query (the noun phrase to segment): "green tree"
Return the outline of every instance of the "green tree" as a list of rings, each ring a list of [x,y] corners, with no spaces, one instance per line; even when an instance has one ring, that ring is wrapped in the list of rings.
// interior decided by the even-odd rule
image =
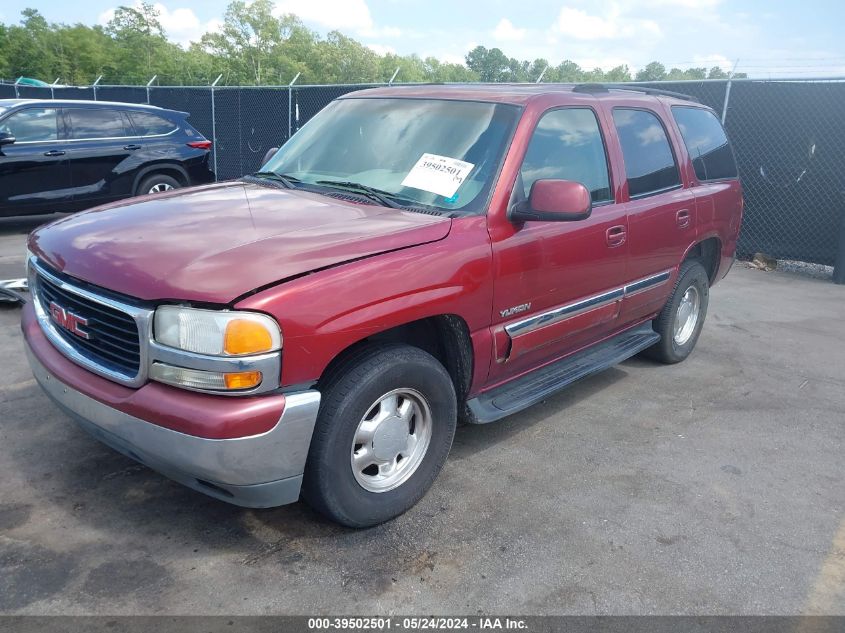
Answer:
[[[151,4],[144,2],[136,6],[121,6],[116,9],[112,18],[106,26],[105,31],[113,40],[115,48],[115,65],[123,82],[145,84],[155,75],[159,76],[160,83],[172,82],[179,77],[177,72],[181,55],[181,48],[168,41],[159,18],[159,11]]]
[[[273,0],[232,0],[226,9],[221,30],[207,33],[186,48],[169,41],[161,23],[159,12],[151,2],[118,7],[105,28],[99,26],[51,24],[35,9],[22,10],[20,24],[0,25],[0,75],[11,79],[24,75],[52,81],[58,76],[64,83],[87,84],[102,74],[106,83],[144,84],[155,74],[160,84],[208,84],[220,73],[226,85],[275,85],[288,83],[297,73],[301,73],[300,83],[386,82],[399,67],[398,82],[533,82],[544,72],[544,82],[622,82],[632,80],[630,68],[623,65],[607,70],[598,67],[587,71],[569,59],[554,65],[542,58],[525,60],[509,57],[500,49],[477,46],[466,54],[464,65],[416,55],[379,54],[355,39],[335,30],[324,37],[306,27],[296,15],[275,15]],[[721,67],[668,70],[656,60],[635,74],[639,81],[723,79],[729,76]]]
[[[465,56],[467,67],[478,75],[480,81],[485,82],[496,82],[507,81],[512,76],[513,70],[508,59],[499,48],[488,49],[482,46],[477,46]]]
[[[55,62],[49,41],[51,36],[50,27],[45,18],[35,9],[25,9],[22,13],[21,24],[12,26],[8,29],[6,51],[8,65],[13,77],[24,76],[39,78],[51,81],[56,78],[53,75]]]
[[[664,65],[658,62],[654,61],[645,66],[645,67],[636,73],[636,81],[662,81],[666,79],[667,73]]]
[[[619,83],[628,82],[632,80],[631,72],[627,65],[619,65],[606,72],[604,80],[607,82]]]
[[[585,73],[582,68],[576,63],[570,60],[563,60],[555,69],[555,73],[554,81],[567,83],[574,82],[583,82]]]
[[[328,77],[330,83],[382,82],[387,80],[381,75],[378,55],[367,47],[337,31],[331,31],[326,39],[318,42],[316,46],[317,58],[321,65],[324,76]]]
[[[213,56],[223,62],[229,83],[244,83],[257,85],[268,81],[279,82],[278,73],[274,63],[274,51],[282,42],[282,23],[272,15],[273,3],[269,0],[256,0],[249,4],[241,0],[236,0],[228,5],[224,18],[223,29],[217,33],[206,33],[201,40],[202,47]]]
[[[0,23],[0,77],[7,77],[10,73],[9,61],[7,56],[7,52],[9,44],[8,41],[8,29],[4,24]]]
[[[60,25],[54,28],[53,46],[56,57],[55,75],[59,76],[64,83],[79,85],[91,84],[99,75],[113,76],[116,70],[115,44],[100,26],[90,27],[79,24],[72,26]]]

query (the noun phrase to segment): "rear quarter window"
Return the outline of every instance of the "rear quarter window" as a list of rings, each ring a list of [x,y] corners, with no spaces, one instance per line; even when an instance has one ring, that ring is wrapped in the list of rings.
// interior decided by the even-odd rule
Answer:
[[[709,110],[680,106],[673,106],[672,111],[693,164],[697,178],[702,181],[736,178],[738,174],[734,155],[724,130],[718,118]]]
[[[128,112],[129,116],[135,129],[137,135],[142,136],[164,135],[174,131],[178,126],[172,121],[160,116],[145,112]]]

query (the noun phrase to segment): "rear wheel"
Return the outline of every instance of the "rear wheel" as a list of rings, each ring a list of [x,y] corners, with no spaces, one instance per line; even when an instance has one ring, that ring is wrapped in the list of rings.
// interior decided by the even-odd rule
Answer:
[[[136,195],[140,195],[160,193],[182,187],[180,182],[171,176],[164,174],[154,174],[143,179],[139,185],[137,190]]]
[[[324,388],[320,412],[312,440],[303,483],[303,496],[312,507],[333,520],[350,527],[367,527],[392,519],[409,509],[424,495],[438,474],[450,450],[456,426],[456,396],[450,376],[440,363],[424,351],[405,345],[382,345],[363,350],[337,370]]]
[[[653,323],[653,327],[661,336],[661,340],[646,351],[647,355],[662,363],[671,364],[683,361],[694,349],[704,324],[709,301],[709,279],[703,265],[698,260],[688,260],[681,265],[677,282],[669,299],[661,312]]]

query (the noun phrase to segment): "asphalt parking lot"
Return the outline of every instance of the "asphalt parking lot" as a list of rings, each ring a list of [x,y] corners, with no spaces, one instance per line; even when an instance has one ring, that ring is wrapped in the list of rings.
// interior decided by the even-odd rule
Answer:
[[[227,614],[354,613],[364,615],[420,613],[509,614],[750,614],[845,613],[845,335],[845,287],[788,273],[765,273],[739,266],[712,292],[709,317],[695,354],[683,364],[665,368],[637,358],[592,378],[519,415],[485,427],[460,427],[451,455],[435,486],[416,508],[391,523],[365,531],[346,530],[322,520],[302,504],[261,511],[238,509],[181,487],[88,438],[43,396],[28,371],[19,334],[19,309],[0,306],[0,348],[4,376],[0,386],[0,612],[27,614]],[[21,277],[25,234],[38,221],[1,221],[0,226],[0,277]]]

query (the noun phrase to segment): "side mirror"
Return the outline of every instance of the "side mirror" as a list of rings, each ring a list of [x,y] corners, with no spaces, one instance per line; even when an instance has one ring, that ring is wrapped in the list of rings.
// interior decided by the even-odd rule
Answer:
[[[263,167],[268,163],[279,149],[279,147],[273,147],[268,150],[265,154],[263,158],[260,166]]]
[[[518,222],[531,221],[576,221],[585,219],[590,216],[592,208],[591,194],[583,184],[572,181],[556,179],[541,179],[533,183],[528,200],[518,203],[510,210],[509,217],[512,221]]]
[[[0,146],[12,144],[16,142],[16,137],[10,132],[0,132]]]

